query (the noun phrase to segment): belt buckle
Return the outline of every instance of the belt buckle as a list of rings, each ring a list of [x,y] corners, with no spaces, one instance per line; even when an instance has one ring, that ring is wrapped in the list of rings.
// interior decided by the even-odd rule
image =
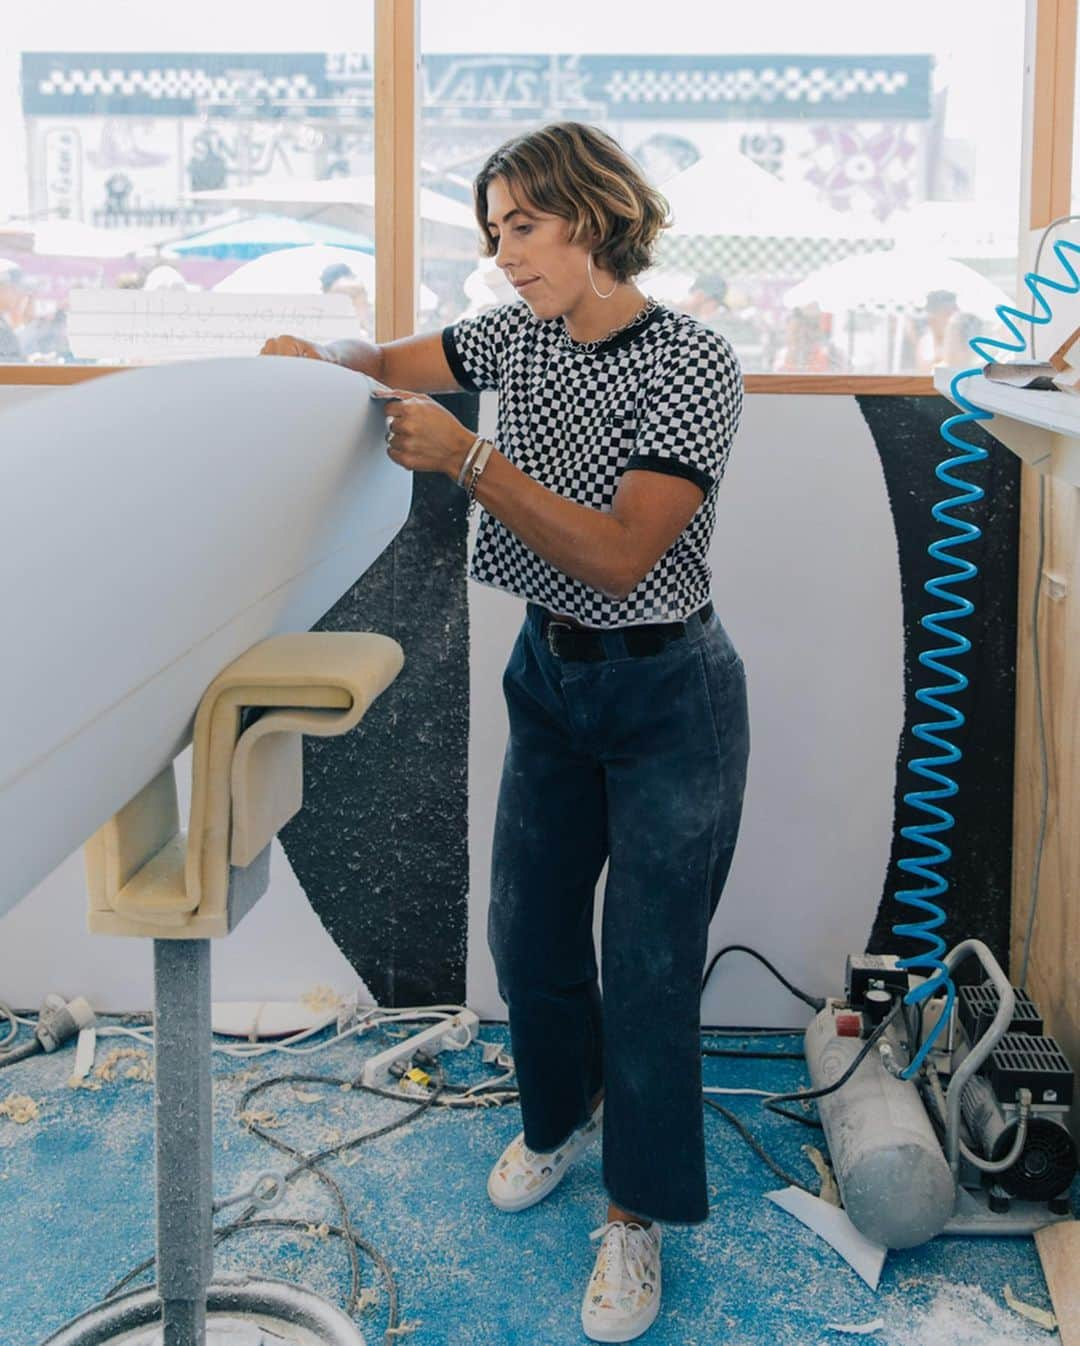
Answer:
[[[569,623],[557,621],[549,622],[545,634],[546,642],[550,652],[555,657],[560,657],[557,647],[554,633],[557,629],[570,632],[574,629]]]

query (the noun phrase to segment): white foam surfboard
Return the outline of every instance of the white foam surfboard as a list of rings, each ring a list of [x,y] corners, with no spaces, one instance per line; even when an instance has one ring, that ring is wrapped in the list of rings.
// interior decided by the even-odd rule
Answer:
[[[372,400],[367,377],[319,361],[256,358],[179,364],[99,378],[0,414],[0,604],[4,625],[0,678],[4,723],[0,747],[0,913],[10,908],[185,748],[199,698],[221,668],[269,634],[309,629],[369,567],[403,526],[411,504],[411,475],[385,455],[383,404]]]
[[[225,1001],[212,1003],[211,1028],[215,1034],[252,1040],[281,1038],[322,1028],[336,1021],[338,1012],[336,1008],[316,1008],[301,1001]]]

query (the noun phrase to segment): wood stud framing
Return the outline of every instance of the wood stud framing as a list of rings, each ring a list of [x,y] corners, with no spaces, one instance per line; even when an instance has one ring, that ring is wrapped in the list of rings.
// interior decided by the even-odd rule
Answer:
[[[1068,1059],[1080,1067],[1080,905],[1080,501],[1079,489],[1025,467],[1022,475],[1019,591],[1012,904],[1011,977],[1018,980],[1031,903],[1035,859],[1039,842],[1043,792],[1031,606],[1038,576],[1040,491],[1045,491],[1045,546],[1039,607],[1039,649],[1049,777],[1048,809],[1027,986],[1047,1020],[1046,1031],[1057,1037]],[[1036,231],[1070,212],[1077,0],[1037,0],[1031,40],[1030,177],[1027,224]],[[1040,263],[1040,273],[1062,279],[1055,253],[1045,247]],[[1017,307],[1030,309],[1030,293],[1024,285]],[[1053,291],[1045,295],[1053,308],[1067,300]],[[1080,1102],[1073,1119],[1080,1124]]]

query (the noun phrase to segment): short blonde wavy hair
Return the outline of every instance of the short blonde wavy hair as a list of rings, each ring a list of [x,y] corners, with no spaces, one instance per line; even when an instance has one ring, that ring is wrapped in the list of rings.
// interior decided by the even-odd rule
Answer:
[[[488,186],[496,176],[504,180],[512,192],[541,211],[566,219],[570,225],[569,242],[578,243],[596,237],[593,255],[597,264],[623,282],[652,266],[654,245],[661,231],[670,225],[668,201],[647,181],[638,165],[613,138],[595,126],[574,122],[557,122],[507,141],[491,154],[474,181],[474,203],[486,257],[494,256],[498,248],[487,227]]]

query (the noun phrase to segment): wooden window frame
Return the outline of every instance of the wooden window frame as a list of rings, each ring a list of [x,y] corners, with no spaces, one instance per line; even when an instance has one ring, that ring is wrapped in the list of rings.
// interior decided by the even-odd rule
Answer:
[[[1073,713],[1078,675],[1076,648],[1080,530],[1077,526],[1078,488],[1024,466],[1021,475],[1014,773],[1013,854],[1010,957],[1014,981],[1018,977],[1029,917],[1036,851],[1043,845],[1037,908],[1026,988],[1046,1012],[1047,1028],[1072,1060],[1080,1049],[1080,1004],[1075,993],[1075,962],[1080,942],[1074,917],[1077,864],[1075,837],[1080,766]],[[1028,16],[1027,55],[1029,90],[1026,107],[1024,156],[1029,168],[1021,214],[1024,231],[1038,231],[1070,213],[1078,0],[1039,0]],[[1046,833],[1041,842],[1043,793],[1036,678],[1041,674],[1048,782]],[[1039,663],[1035,659],[1031,606],[1041,565],[1043,574],[1039,599]],[[1040,273],[1060,279],[1061,270],[1051,249],[1043,250]],[[1032,300],[1020,267],[1017,279],[1018,308],[1030,312]],[[1042,504],[1045,527],[1039,529]]]
[[[376,341],[383,342],[411,334],[414,328],[419,275],[419,226],[420,0],[375,0],[374,62],[375,66],[375,143]],[[1073,116],[1074,64],[1066,69],[1069,55],[1075,64],[1076,0],[1026,0],[1029,19],[1038,35],[1033,59],[1039,76],[1034,82],[1033,145],[1050,146],[1050,153],[1027,153],[1026,172],[1031,221],[1047,221],[1068,211],[1071,183],[1071,131]],[[749,394],[937,396],[931,376],[748,374],[744,383]],[[0,385],[68,385],[126,370],[132,366],[46,366],[0,365]],[[380,190],[388,182],[394,190]]]

